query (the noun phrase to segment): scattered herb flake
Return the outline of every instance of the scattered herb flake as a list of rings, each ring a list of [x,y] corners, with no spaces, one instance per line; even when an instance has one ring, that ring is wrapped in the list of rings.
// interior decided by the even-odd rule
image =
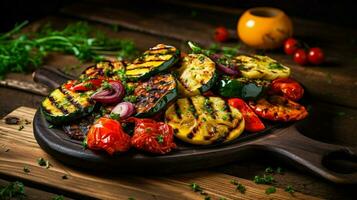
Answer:
[[[269,195],[276,192],[276,188],[274,186],[270,186],[272,187],[267,188],[265,192],[265,193]]]
[[[103,81],[102,85],[101,83],[101,88],[104,90],[111,90],[112,89],[112,85],[108,82],[107,81]]]
[[[133,95],[129,95],[125,97],[124,97],[123,101],[127,102],[136,103],[137,99],[137,97]]]
[[[25,167],[24,165],[23,170],[25,173],[29,173],[30,171],[30,170],[26,165]]]
[[[199,185],[195,183],[191,183],[190,185],[191,189],[195,192],[201,192],[202,190],[202,189]]]
[[[211,197],[209,196],[205,196],[204,200],[211,200]]]
[[[262,176],[258,176],[258,175],[254,177],[253,181],[257,184],[272,184],[274,181],[274,177],[270,175],[265,175],[265,174]]]
[[[128,200],[135,200],[135,198],[131,197],[129,197]]]
[[[163,143],[164,140],[163,135],[162,136],[161,134],[157,136],[156,139],[159,143]]]
[[[24,129],[24,126],[22,125],[20,125],[18,129],[20,131]]]
[[[52,200],[64,200],[64,199],[63,195],[57,195],[53,197]]]
[[[292,195],[293,195],[295,191],[291,185],[288,185],[285,189],[285,191],[291,194]]]
[[[265,169],[265,173],[271,173],[269,174],[274,173],[274,169],[272,167],[268,167]]]
[[[82,147],[85,149],[89,148],[88,147],[87,141],[87,137],[86,136],[82,142]]]
[[[10,150],[8,147],[5,151],[5,152],[9,152]]]
[[[45,167],[47,170],[50,166],[50,165],[49,161],[44,159],[45,158],[40,157],[37,161],[37,163],[41,166]]]
[[[68,178],[68,176],[66,174],[62,176],[62,179],[67,180]]]
[[[51,129],[55,126],[52,124],[51,124],[47,127],[50,129]]]
[[[12,182],[5,186],[1,187],[0,188],[0,198],[1,200],[14,199],[22,199],[26,197],[25,193],[25,189],[23,183],[22,183],[18,181],[14,181],[16,182]]]
[[[110,113],[109,117],[112,119],[116,120],[120,120],[120,114],[112,113]]]

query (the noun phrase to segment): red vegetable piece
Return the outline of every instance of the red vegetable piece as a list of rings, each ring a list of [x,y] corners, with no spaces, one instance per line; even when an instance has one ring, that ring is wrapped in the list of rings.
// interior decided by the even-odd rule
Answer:
[[[94,90],[98,89],[101,85],[103,81],[103,79],[92,79],[87,81],[86,81],[73,85],[71,88],[72,91],[85,91]]]
[[[121,125],[118,121],[103,117],[97,120],[91,127],[86,138],[88,147],[89,149],[98,150],[104,150],[111,155],[117,152],[124,152],[128,151],[131,145],[130,141],[131,139],[129,135],[124,132]]]
[[[215,34],[214,39],[218,42],[223,42],[227,41],[229,37],[229,33],[227,29],[226,28],[221,26],[222,27],[217,27],[215,31]]]
[[[174,148],[176,148],[176,145],[173,140],[174,138],[173,133],[173,129],[168,124],[161,122],[157,122],[151,119],[145,119],[147,118],[142,119],[131,117],[124,121],[129,122],[135,122],[134,133],[131,140],[131,145],[137,149],[156,154],[165,154],[169,152]]]
[[[263,123],[250,107],[241,99],[237,98],[232,98],[228,100],[228,104],[235,108],[237,108],[242,114],[245,121],[245,131],[252,132],[257,132],[261,131],[265,129],[265,125]]]
[[[278,78],[274,80],[273,80],[270,86],[270,88],[268,92],[270,94],[274,94],[283,95],[284,97],[294,101],[298,101],[299,100],[303,97],[304,91],[303,87],[296,81],[291,78]]]

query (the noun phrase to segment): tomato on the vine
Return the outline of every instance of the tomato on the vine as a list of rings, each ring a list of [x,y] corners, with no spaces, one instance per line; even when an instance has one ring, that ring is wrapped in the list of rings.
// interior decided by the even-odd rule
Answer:
[[[299,44],[297,40],[293,38],[289,38],[285,41],[284,46],[284,51],[287,55],[291,55],[295,53],[298,49]]]
[[[307,63],[307,56],[306,51],[302,49],[298,49],[294,54],[294,61],[299,64],[302,65],[308,64]]]
[[[313,64],[317,65],[322,63],[324,60],[324,54],[322,50],[320,49],[322,48],[315,47],[314,48],[310,48],[309,50],[308,57],[308,61]]]

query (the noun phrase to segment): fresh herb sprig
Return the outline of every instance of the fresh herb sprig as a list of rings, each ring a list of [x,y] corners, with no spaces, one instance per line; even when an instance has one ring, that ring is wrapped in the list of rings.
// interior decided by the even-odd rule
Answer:
[[[28,20],[22,23],[17,25],[11,30],[0,35],[0,78],[4,78],[5,75],[10,72],[28,72],[38,67],[42,64],[44,57],[50,52],[60,52],[74,55],[81,61],[99,61],[104,59],[103,55],[107,55],[116,56],[121,59],[133,56],[138,52],[132,42],[127,40],[109,39],[103,32],[97,31],[84,22],[80,22],[67,25],[63,30],[55,30],[49,23],[41,28],[35,33],[24,33],[20,31],[28,24]]]
[[[14,181],[16,182],[12,182],[7,185],[3,187],[0,187],[0,199],[21,199],[25,198],[25,191],[23,183],[22,183],[18,181]]]

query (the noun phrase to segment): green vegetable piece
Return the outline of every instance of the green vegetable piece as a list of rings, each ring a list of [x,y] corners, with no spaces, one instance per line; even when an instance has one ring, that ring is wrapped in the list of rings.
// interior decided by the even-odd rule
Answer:
[[[272,187],[267,188],[265,192],[267,195],[268,193],[268,195],[276,192],[276,188],[274,186],[270,186]]]

